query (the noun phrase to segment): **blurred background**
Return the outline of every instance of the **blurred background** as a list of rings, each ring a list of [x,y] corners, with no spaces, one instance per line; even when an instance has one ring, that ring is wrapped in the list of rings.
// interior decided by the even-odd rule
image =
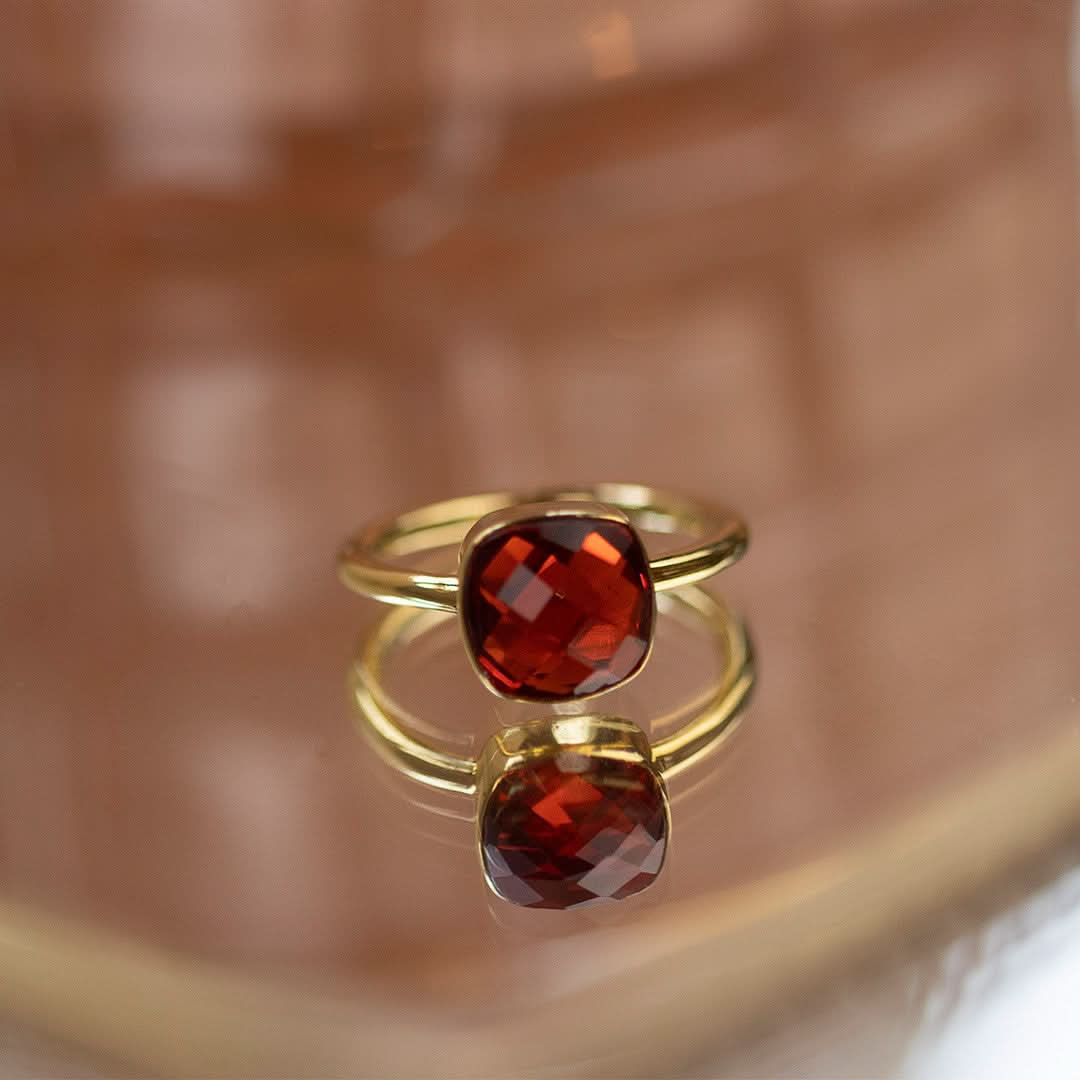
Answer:
[[[0,0],[0,1072],[8,1076],[728,1076],[1075,1077],[1080,1056],[1070,1005],[1080,989],[1080,502],[1080,369],[1077,364],[1073,10],[1060,0]],[[736,504],[752,522],[751,553],[718,584],[751,620],[762,661],[761,687],[737,741],[676,798],[676,844],[661,884],[626,905],[567,914],[511,910],[488,897],[471,848],[470,810],[389,777],[356,736],[343,685],[351,649],[379,612],[336,585],[332,557],[345,534],[371,516],[490,487],[602,479],[673,485]],[[477,685],[451,633],[398,675],[414,710],[472,746],[511,715]],[[666,628],[647,674],[609,700],[642,724],[707,678],[706,644]]]

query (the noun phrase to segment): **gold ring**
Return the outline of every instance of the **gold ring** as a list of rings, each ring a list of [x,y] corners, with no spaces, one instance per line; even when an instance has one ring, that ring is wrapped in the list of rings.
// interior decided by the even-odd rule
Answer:
[[[370,524],[345,544],[339,557],[339,576],[350,589],[385,602],[458,613],[469,659],[482,682],[500,697],[533,702],[582,700],[607,691],[640,673],[652,648],[657,593],[694,584],[729,566],[744,554],[748,541],[746,525],[737,514],[705,501],[642,485],[604,483],[520,492],[502,492],[447,500]],[[459,543],[458,574],[442,575],[406,569],[387,561],[427,552]],[[692,545],[649,560],[638,531],[685,534],[695,539]]]
[[[664,865],[671,828],[667,781],[717,748],[731,730],[751,690],[755,677],[753,655],[744,624],[718,599],[696,586],[659,599],[662,612],[701,623],[719,652],[717,681],[675,716],[658,719],[652,727],[679,725],[654,743],[634,722],[610,715],[560,715],[504,728],[489,737],[477,757],[451,752],[417,733],[420,725],[389,698],[383,686],[390,658],[426,633],[443,617],[429,611],[400,609],[385,617],[361,646],[350,669],[350,690],[365,736],[390,767],[429,787],[475,796],[477,843],[485,879],[497,896],[523,906],[562,909],[635,895],[654,881]]]

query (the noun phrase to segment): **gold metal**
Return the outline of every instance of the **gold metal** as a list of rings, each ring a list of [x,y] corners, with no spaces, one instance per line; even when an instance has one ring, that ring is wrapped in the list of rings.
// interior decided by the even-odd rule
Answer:
[[[346,542],[338,558],[339,578],[349,589],[384,602],[445,611],[457,611],[460,581],[458,575],[440,575],[401,568],[389,561],[462,543],[476,523],[489,515],[508,514],[502,523],[520,519],[522,504],[600,504],[604,514],[619,510],[633,527],[644,532],[684,534],[696,538],[696,544],[650,560],[650,573],[656,592],[692,585],[716,573],[738,560],[746,550],[749,532],[740,516],[718,505],[664,489],[626,483],[602,483],[517,492],[502,492],[454,498],[372,523]],[[545,513],[562,513],[561,509],[549,507]],[[565,512],[581,514],[581,508]]]
[[[441,613],[400,607],[381,620],[361,647],[350,669],[350,691],[362,722],[361,729],[383,759],[397,771],[431,787],[486,798],[491,777],[492,761],[529,749],[529,735],[512,728],[494,735],[478,759],[440,748],[414,733],[415,721],[388,697],[383,689],[384,673],[391,655],[411,643],[445,618]],[[753,685],[755,673],[753,654],[743,623],[723,602],[695,585],[676,594],[657,597],[661,612],[703,626],[718,650],[721,672],[715,683],[675,716],[657,718],[656,725],[665,727],[687,715],[680,727],[651,745],[640,731],[626,721],[617,721],[639,732],[645,744],[633,743],[663,778],[670,779],[716,748],[729,735]],[[615,717],[575,715],[542,722],[552,728],[552,738],[616,723]]]

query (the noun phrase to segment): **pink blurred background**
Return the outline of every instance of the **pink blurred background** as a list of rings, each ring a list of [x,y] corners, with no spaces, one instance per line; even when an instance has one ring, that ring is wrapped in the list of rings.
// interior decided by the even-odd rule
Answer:
[[[343,981],[379,995],[430,997],[435,972],[473,966],[486,976],[519,941],[567,941],[796,866],[1069,728],[1080,689],[1075,464],[1079,449],[1069,5],[1052,3],[626,2],[615,4],[423,0],[3,0],[0,41],[0,495],[0,890],[18,904],[245,971]],[[765,675],[739,743],[685,799],[687,828],[664,885],[617,915],[526,920],[489,902],[469,849],[468,807],[443,819],[373,762],[353,730],[342,682],[352,644],[378,612],[339,589],[332,570],[337,542],[367,516],[489,487],[611,478],[674,485],[739,504],[755,530],[750,556],[722,585],[752,621]],[[417,701],[479,737],[505,719],[450,648],[409,677]],[[697,678],[693,642],[671,642],[651,673],[612,701],[645,716]],[[455,1004],[479,1010],[486,990]]]

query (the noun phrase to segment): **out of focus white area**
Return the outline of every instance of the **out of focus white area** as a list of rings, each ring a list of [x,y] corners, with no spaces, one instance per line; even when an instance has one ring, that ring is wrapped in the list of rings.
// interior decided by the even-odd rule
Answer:
[[[1076,1026],[1075,1005],[1080,989],[1080,848],[1074,845],[1029,867],[1027,873],[966,908],[943,911],[936,925],[922,928],[814,993],[791,1000],[781,1014],[733,1050],[719,1054],[684,1075],[715,1080],[732,1077],[796,1080],[885,1077],[893,1080],[1007,1080],[1034,1076],[1044,1080],[1074,1080],[1080,1073],[1080,1030]]]
[[[992,1080],[1028,1075],[1047,1077],[1075,1077],[1080,1071],[1080,1041],[1073,1005],[1080,993],[1080,872],[1074,868],[1056,884],[1004,918],[995,921],[974,939],[978,960],[966,972],[960,967],[960,992],[954,1005],[944,1016],[940,1031],[915,1041],[902,1073],[913,1078],[943,1078],[975,1075]],[[969,943],[962,940],[947,951],[946,958],[959,952],[962,962]],[[1015,928],[1022,932],[1015,940],[1010,936]],[[1025,925],[1035,928],[1025,935]]]

